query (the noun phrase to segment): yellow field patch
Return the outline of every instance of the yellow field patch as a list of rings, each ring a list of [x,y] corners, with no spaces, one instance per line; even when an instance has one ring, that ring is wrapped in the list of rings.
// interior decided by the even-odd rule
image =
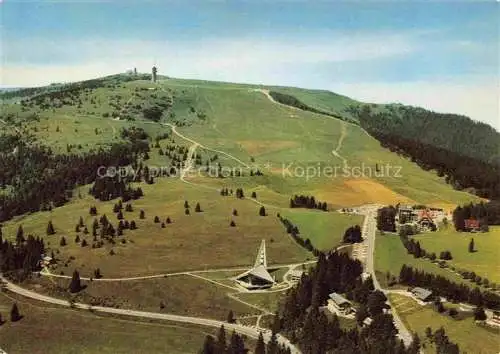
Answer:
[[[318,199],[326,201],[335,205],[352,206],[369,203],[391,204],[404,203],[414,203],[416,202],[409,198],[397,193],[383,185],[373,180],[365,178],[361,178],[357,179],[353,179],[345,180],[340,183],[330,186],[326,186],[320,190],[316,191],[314,195],[316,195]]]
[[[246,151],[253,156],[257,156],[265,153],[282,150],[288,148],[296,147],[300,144],[296,141],[284,140],[243,140],[238,142],[243,148]]]

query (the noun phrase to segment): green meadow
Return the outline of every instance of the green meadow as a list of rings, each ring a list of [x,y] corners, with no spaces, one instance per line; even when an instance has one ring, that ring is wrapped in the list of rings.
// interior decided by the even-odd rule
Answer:
[[[203,346],[203,339],[207,334],[214,335],[216,331],[212,329],[198,326],[161,322],[146,322],[106,316],[101,316],[88,312],[49,306],[0,293],[0,312],[6,322],[0,327],[1,347],[8,353],[30,354],[35,353],[44,353],[65,354],[70,353],[87,354],[99,352],[109,354],[137,352],[182,354],[196,352]],[[15,301],[18,305],[20,312],[24,317],[18,322],[12,323],[8,317],[11,307]]]
[[[345,230],[350,227],[356,225],[362,226],[363,221],[363,217],[359,215],[349,215],[336,212],[327,212],[297,208],[285,211],[283,215],[299,228],[301,237],[305,239],[309,238],[314,246],[318,249],[328,251],[334,248],[342,243]]]
[[[448,249],[452,254],[453,258],[449,263],[458,269],[474,272],[481,277],[486,278],[491,282],[500,283],[500,226],[491,226],[489,232],[481,233],[468,233],[455,231],[453,225],[449,225],[446,227],[441,227],[439,231],[430,233],[419,234],[414,237],[426,251],[438,253]],[[474,239],[475,252],[470,253],[468,249],[470,239]]]
[[[399,295],[393,294],[389,294],[389,298],[391,305],[397,312],[409,330],[418,334],[420,339],[426,346],[425,352],[435,351],[434,345],[426,338],[425,333],[426,327],[431,327],[433,332],[442,327],[451,341],[459,345],[460,352],[483,354],[496,354],[500,345],[500,338],[498,329],[490,329],[481,327],[474,322],[472,315],[463,319],[454,319],[445,313],[441,314],[434,310],[431,305],[423,306],[418,305],[413,299]]]

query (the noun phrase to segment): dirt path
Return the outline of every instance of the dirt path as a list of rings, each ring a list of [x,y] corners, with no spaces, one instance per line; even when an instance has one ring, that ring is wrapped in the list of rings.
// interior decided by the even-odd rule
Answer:
[[[336,148],[332,150],[332,154],[336,157],[342,160],[344,170],[345,169],[347,169],[348,165],[347,159],[344,158],[339,152],[342,147],[342,144],[347,134],[347,131],[345,122],[341,122],[341,135],[338,140]]]
[[[347,160],[339,152],[342,146],[343,141],[347,134],[346,124],[353,124],[343,121],[343,120],[318,113],[314,113],[327,119],[330,119],[338,121],[341,123],[341,137],[340,135],[336,148],[332,152],[333,155],[341,160],[345,169],[348,165]],[[259,92],[263,94],[273,103],[282,107],[285,107],[289,109],[296,110],[301,110],[301,109],[278,102],[271,96],[269,90],[265,89],[254,89],[253,92]],[[312,111],[308,113],[313,113]],[[363,128],[357,126],[361,129]]]
[[[193,144],[197,144],[200,148],[220,154],[225,156],[237,162],[247,168],[251,168],[251,166],[234,156],[230,154],[223,151],[207,147],[196,141],[183,135],[176,130],[176,126],[172,124],[168,123],[159,123],[165,126],[169,126],[172,130],[173,133],[179,137]]]
[[[118,278],[107,278],[93,279],[93,281],[113,282],[122,281],[128,281],[143,280],[159,278],[164,278],[173,276],[186,275],[198,274],[213,273],[231,271],[244,271],[248,270],[248,267],[228,267],[224,268],[213,268],[198,270],[189,270],[177,272],[167,273],[163,273],[151,275],[143,276],[128,277]],[[282,268],[295,267],[303,265],[311,264],[316,262],[316,260],[306,261],[307,262],[288,264],[270,264],[269,267],[272,268]],[[43,268],[39,275],[56,278],[71,279],[71,276],[50,273],[50,272],[47,268]],[[89,281],[91,279],[87,277],[80,277],[81,280],[85,280]]]
[[[194,167],[193,165],[193,161],[196,149],[199,145],[198,143],[194,143],[191,147],[190,145],[187,155],[187,159],[184,163],[184,167],[181,169],[180,174],[180,178],[183,182],[186,174],[187,173]]]

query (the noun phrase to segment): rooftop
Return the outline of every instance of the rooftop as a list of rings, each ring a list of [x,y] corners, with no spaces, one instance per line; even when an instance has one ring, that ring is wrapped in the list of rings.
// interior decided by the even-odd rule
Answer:
[[[270,274],[267,270],[263,265],[260,265],[245,272],[239,275],[238,275],[236,279],[240,279],[250,275],[251,276],[264,280],[271,283],[274,283],[274,280]]]
[[[411,290],[411,291],[415,296],[421,300],[424,300],[428,298],[432,293],[430,290],[418,287],[416,287]]]
[[[339,294],[334,292],[334,293],[329,294],[329,298],[335,303],[338,305],[347,304],[351,305],[350,301],[345,298]]]

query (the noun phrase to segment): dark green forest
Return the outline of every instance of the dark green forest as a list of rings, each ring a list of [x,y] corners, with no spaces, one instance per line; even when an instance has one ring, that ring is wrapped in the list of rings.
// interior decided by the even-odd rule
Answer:
[[[476,122],[465,116],[454,114],[446,114],[433,112],[422,108],[399,105],[388,105],[384,111],[377,111],[368,105],[352,106],[350,110],[358,118],[362,127],[370,132],[377,132],[413,140],[462,155],[472,157],[489,163],[500,164],[500,134],[487,124]]]

